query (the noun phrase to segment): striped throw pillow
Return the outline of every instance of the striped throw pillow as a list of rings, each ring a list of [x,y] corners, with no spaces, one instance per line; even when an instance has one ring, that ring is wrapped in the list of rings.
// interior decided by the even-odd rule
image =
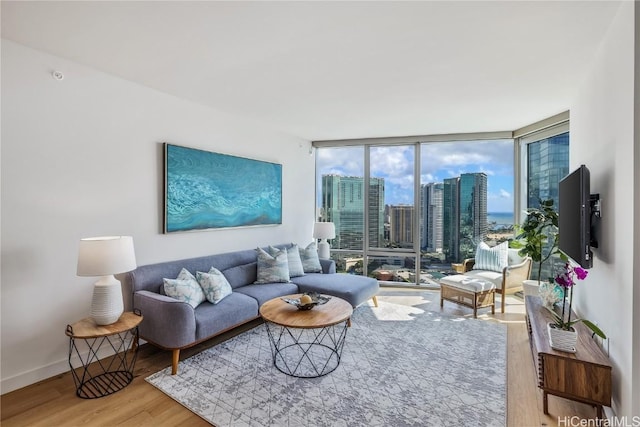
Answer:
[[[499,272],[501,273],[508,264],[508,242],[504,242],[492,248],[490,248],[486,243],[482,242],[478,245],[475,257],[475,263],[472,270],[486,270]]]

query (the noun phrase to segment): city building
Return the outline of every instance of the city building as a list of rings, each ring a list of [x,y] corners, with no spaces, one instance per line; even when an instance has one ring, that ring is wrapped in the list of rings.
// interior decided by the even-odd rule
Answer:
[[[365,192],[364,185],[364,178],[360,177],[333,175],[322,175],[322,220],[334,223],[336,230],[336,236],[331,245],[333,249],[362,249],[364,233],[364,196]],[[384,242],[384,178],[370,178],[369,193],[369,246],[374,247],[380,247]]]
[[[558,193],[559,183],[561,179],[568,175],[569,171],[569,133],[568,132],[554,136],[531,143],[527,144],[528,155],[527,170],[527,207],[539,207],[539,200],[544,200],[553,199],[556,207],[558,206]]]
[[[443,183],[443,251],[447,260],[459,261],[459,214],[458,187],[459,177],[445,179]]]
[[[443,183],[429,183],[421,186],[421,204],[422,210],[420,216],[420,234],[421,238],[420,247],[428,252],[442,252],[443,248]]]
[[[458,189],[459,213],[459,247],[458,251],[460,259],[465,258],[473,257],[475,253],[477,245],[485,239],[487,232],[487,175],[484,173],[465,173],[460,176]]]
[[[395,246],[400,247],[412,247],[414,242],[413,236],[415,212],[415,207],[411,205],[391,205],[389,210],[390,212],[390,243]]]

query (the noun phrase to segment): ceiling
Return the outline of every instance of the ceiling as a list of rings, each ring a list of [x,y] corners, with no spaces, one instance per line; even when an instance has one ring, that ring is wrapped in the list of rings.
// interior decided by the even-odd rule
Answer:
[[[527,2],[523,1],[415,2],[381,1],[269,2],[164,1],[60,2],[1,1],[2,37],[212,108],[260,122],[278,130],[312,140],[476,132],[512,130],[568,109],[597,49],[620,5],[618,1]]]

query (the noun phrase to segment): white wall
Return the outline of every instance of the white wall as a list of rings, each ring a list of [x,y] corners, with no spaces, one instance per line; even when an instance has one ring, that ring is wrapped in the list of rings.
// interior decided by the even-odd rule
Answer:
[[[619,12],[612,24],[575,101],[571,108],[571,136],[570,161],[572,170],[584,163],[591,171],[591,192],[600,194],[602,202],[602,217],[599,239],[600,247],[594,250],[594,264],[587,279],[576,287],[574,296],[577,310],[580,316],[598,323],[609,337],[610,357],[614,366],[613,376],[614,394],[613,408],[617,416],[640,415],[640,402],[633,400],[633,391],[637,395],[640,384],[632,379],[634,360],[640,359],[640,341],[638,333],[634,334],[632,324],[640,315],[640,307],[634,305],[634,266],[637,262],[638,252],[634,253],[633,231],[638,228],[638,213],[634,209],[635,168],[640,166],[634,158],[634,41],[636,28],[634,22],[634,2],[622,2]]]
[[[309,142],[159,92],[8,41],[2,40],[2,87],[1,230],[2,234],[1,301],[1,368],[3,393],[68,370],[65,326],[88,315],[94,278],[76,277],[78,239],[83,237],[118,234],[133,235],[138,265],[291,241],[310,243],[314,211],[314,159],[309,153]],[[277,226],[162,235],[162,141],[283,164],[283,225]],[[63,82],[51,78],[52,70],[61,70],[65,76]]]

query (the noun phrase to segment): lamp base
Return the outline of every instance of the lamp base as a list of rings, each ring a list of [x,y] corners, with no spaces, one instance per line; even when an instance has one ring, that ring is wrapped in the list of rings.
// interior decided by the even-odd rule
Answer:
[[[321,239],[319,243],[318,244],[318,250],[317,248],[319,258],[324,259],[330,259],[330,246],[326,239]]]
[[[105,276],[95,283],[90,312],[90,317],[95,321],[97,325],[107,325],[117,322],[124,311],[121,283],[112,275],[109,276]]]

